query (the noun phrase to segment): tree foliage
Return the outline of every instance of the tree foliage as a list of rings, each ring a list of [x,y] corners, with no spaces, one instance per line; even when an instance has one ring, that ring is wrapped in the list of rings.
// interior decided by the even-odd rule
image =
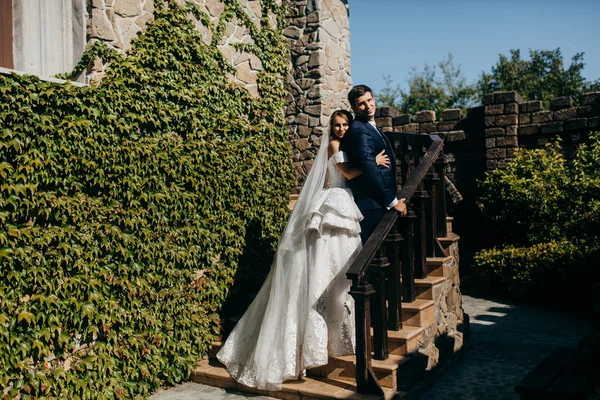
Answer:
[[[516,157],[505,169],[498,169],[490,172],[481,184],[483,191],[482,202],[492,221],[489,231],[498,233],[498,247],[481,251],[475,256],[475,267],[496,286],[508,292],[526,293],[533,288],[548,295],[576,275],[586,266],[592,255],[600,251],[600,244],[597,239],[600,234],[600,132],[590,134],[590,144],[582,144],[577,148],[572,160],[567,162],[559,141],[553,142],[542,149],[528,150],[518,150]]]
[[[423,110],[433,110],[437,112],[450,108],[465,108],[473,104],[475,97],[475,87],[467,83],[459,65],[455,64],[453,56],[449,53],[446,59],[442,60],[436,66],[425,65],[421,72],[415,67],[411,67],[407,81],[409,90],[405,90],[399,85],[395,86],[390,76],[385,76],[386,85],[378,95],[378,104],[386,106],[391,106],[405,113],[414,114]]]
[[[510,50],[510,56],[500,55],[498,60],[489,73],[483,72],[476,83],[468,83],[451,54],[434,66],[426,64],[422,70],[412,67],[409,72],[406,90],[394,82],[391,76],[384,76],[385,86],[377,95],[379,104],[393,107],[405,113],[414,114],[423,110],[433,110],[437,112],[450,108],[465,108],[476,104],[487,94],[497,91],[516,91],[526,100],[542,100],[547,108],[552,97],[572,96],[577,104],[581,101],[583,93],[600,90],[600,80],[588,81],[581,75],[584,68],[584,53],[577,53],[572,59],[570,66],[565,69],[563,57],[560,48],[553,50],[529,50],[530,60],[522,59],[520,50]]]
[[[477,85],[477,90],[480,97],[496,91],[517,91],[525,100],[542,100],[547,107],[552,98],[564,96],[570,96],[579,101],[584,92],[600,90],[600,80],[594,81],[588,81],[581,75],[584,68],[584,53],[578,53],[574,55],[568,68],[565,69],[563,57],[560,48],[552,50],[529,50],[530,60],[522,59],[520,50],[510,50],[510,56],[500,55],[498,61],[492,68],[491,73],[482,73]]]
[[[261,0],[264,17],[255,25],[236,0],[228,1],[216,26],[192,4],[180,4],[176,1],[156,2],[155,19],[136,40],[125,58],[96,45],[91,50],[111,57],[111,66],[98,86],[83,87],[40,81],[36,76],[0,75],[0,338],[0,393],[6,398],[60,398],[73,399],[138,398],[147,396],[160,386],[184,381],[219,332],[219,311],[239,273],[241,264],[249,264],[252,277],[268,271],[273,251],[288,214],[287,199],[293,180],[287,137],[282,115],[288,62],[287,43],[281,33],[285,16],[274,0]],[[230,82],[227,75],[235,71],[217,47],[228,22],[234,19],[250,31],[254,43],[244,49],[260,58],[264,69],[258,75],[259,102],[246,89]],[[212,43],[206,46],[190,15],[196,15],[212,32]],[[271,26],[271,16],[277,16],[278,27]]]

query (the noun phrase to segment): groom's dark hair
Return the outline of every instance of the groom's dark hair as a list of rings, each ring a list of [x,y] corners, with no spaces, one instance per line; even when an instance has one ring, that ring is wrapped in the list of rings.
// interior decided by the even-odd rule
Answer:
[[[362,96],[366,93],[373,93],[371,89],[368,86],[364,85],[357,85],[352,88],[348,94],[348,100],[350,104],[352,107],[355,105],[356,99]]]

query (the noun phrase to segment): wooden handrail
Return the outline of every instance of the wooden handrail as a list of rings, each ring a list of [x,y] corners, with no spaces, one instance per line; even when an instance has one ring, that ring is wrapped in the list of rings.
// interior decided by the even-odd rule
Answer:
[[[441,228],[441,217],[445,218],[445,207],[443,191],[444,162],[442,157],[443,141],[438,135],[406,133],[387,133],[395,151],[403,153],[398,159],[396,180],[402,180],[402,188],[396,197],[406,199],[408,216],[402,217],[394,210],[386,211],[345,275],[352,281],[350,293],[355,301],[356,335],[356,380],[358,393],[383,395],[383,391],[371,366],[371,358],[384,359],[388,357],[387,331],[401,329],[401,302],[412,302],[416,296],[414,282],[416,269],[418,277],[423,277],[425,259],[427,251],[433,249],[434,236],[445,231],[445,220]]]
[[[384,215],[367,241],[346,274],[348,278],[353,281],[358,281],[363,277],[371,261],[398,218],[398,213],[394,210],[388,210]],[[406,203],[408,204],[420,184],[442,151],[443,147],[443,140],[437,135],[428,135],[404,133],[392,133],[388,135],[392,141],[396,135],[405,135],[431,139],[431,143],[416,170],[408,178],[407,184],[403,186],[398,195],[398,198],[404,198]]]

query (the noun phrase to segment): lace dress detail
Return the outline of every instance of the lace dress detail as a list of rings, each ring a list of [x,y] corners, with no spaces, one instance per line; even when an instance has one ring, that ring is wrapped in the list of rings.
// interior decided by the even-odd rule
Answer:
[[[255,299],[234,329],[217,355],[218,359],[225,365],[233,378],[244,385],[270,390],[279,390],[283,381],[297,378],[305,369],[328,364],[328,354],[337,356],[354,353],[355,347],[354,302],[348,293],[350,284],[345,274],[361,248],[360,227],[361,214],[355,204],[346,180],[336,167],[337,163],[348,161],[345,154],[339,151],[330,157],[327,165],[328,183],[316,202],[312,205],[304,234],[309,250],[307,263],[293,262],[280,268],[273,268]],[[285,298],[284,303],[270,300]],[[295,268],[296,265],[307,265],[307,268]]]

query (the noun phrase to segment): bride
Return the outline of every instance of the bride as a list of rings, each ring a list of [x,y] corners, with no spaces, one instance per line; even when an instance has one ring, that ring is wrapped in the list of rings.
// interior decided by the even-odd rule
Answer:
[[[360,170],[351,167],[344,152],[339,151],[340,143],[353,119],[349,111],[339,110],[332,113],[329,131],[323,135],[322,144],[279,243],[270,272],[261,289],[216,356],[235,380],[247,386],[270,390],[279,390],[283,381],[300,377],[305,369],[327,364],[329,355],[339,356],[355,352],[354,310],[353,300],[349,294],[349,282],[344,275],[361,248],[360,227],[361,214],[355,203],[346,181],[362,174]],[[389,166],[389,157],[382,151],[376,158],[378,164]]]

